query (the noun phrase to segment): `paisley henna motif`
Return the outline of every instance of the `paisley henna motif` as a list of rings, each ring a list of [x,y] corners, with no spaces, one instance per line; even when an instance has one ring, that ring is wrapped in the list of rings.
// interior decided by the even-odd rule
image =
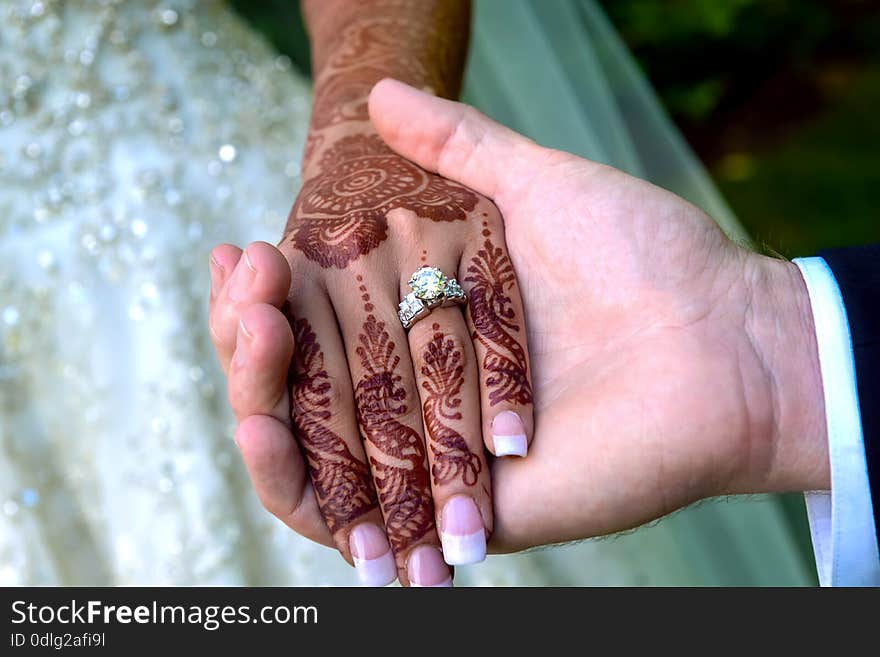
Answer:
[[[382,455],[378,458],[371,455],[370,460],[379,497],[384,512],[389,539],[396,553],[404,550],[434,529],[434,511],[428,479],[423,441],[418,432],[399,420],[408,413],[407,397],[400,372],[400,358],[395,353],[396,346],[386,329],[384,322],[369,313],[362,327],[356,352],[363,368],[363,373],[355,391],[358,418],[362,434]],[[370,295],[364,294],[368,304]]]
[[[505,402],[525,405],[532,403],[532,389],[529,381],[527,354],[519,336],[520,328],[508,291],[515,283],[515,274],[512,264],[503,249],[495,247],[487,235],[483,246],[468,266],[464,282],[472,285],[468,290],[470,312],[474,328],[472,338],[479,341],[485,349],[482,366],[489,373],[485,382],[489,395],[490,406]]]
[[[429,173],[392,152],[377,135],[357,134],[340,139],[322,155],[319,164],[322,173],[308,181],[303,187],[293,211],[292,241],[305,255],[322,266],[343,268],[352,260],[371,251],[387,237],[387,213],[398,208],[409,210],[420,217],[436,221],[464,221],[479,201],[476,194],[462,186]]]
[[[462,420],[460,391],[463,384],[464,359],[461,350],[456,348],[454,340],[446,339],[436,322],[433,326],[435,333],[423,352],[422,387],[428,392],[423,403],[424,416],[433,457],[432,472],[434,484],[444,484],[459,480],[469,486],[474,486],[483,467],[479,456],[471,451],[464,438],[447,423]]]
[[[377,507],[378,502],[368,466],[353,455],[343,439],[327,427],[333,410],[330,406],[330,381],[324,366],[324,355],[308,322],[304,318],[293,321],[295,350],[291,371],[291,412],[295,434],[304,452],[321,511],[331,533],[338,531],[368,511]]]

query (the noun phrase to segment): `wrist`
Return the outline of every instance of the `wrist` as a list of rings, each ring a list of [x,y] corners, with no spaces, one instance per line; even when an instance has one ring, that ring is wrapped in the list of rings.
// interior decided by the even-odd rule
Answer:
[[[745,332],[754,349],[765,380],[764,390],[770,394],[766,404],[768,422],[753,422],[751,426],[764,425],[764,435],[755,436],[765,458],[759,459],[745,459],[749,467],[739,492],[772,492],[829,489],[830,482],[823,388],[813,316],[807,289],[799,268],[791,262],[750,254],[752,261],[747,278],[750,293]]]
[[[367,121],[346,121],[330,127],[321,129],[311,129],[308,133],[301,160],[301,176],[304,183],[321,173],[319,165],[323,153],[344,138],[356,135],[373,135],[377,133],[371,122]]]

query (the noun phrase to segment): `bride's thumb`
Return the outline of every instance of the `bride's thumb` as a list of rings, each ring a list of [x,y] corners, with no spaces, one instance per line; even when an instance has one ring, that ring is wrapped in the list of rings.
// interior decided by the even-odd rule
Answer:
[[[547,150],[521,135],[493,121],[470,106],[437,97],[387,77],[373,87],[369,100],[370,117],[379,134],[392,149],[425,168],[464,185],[500,203],[505,194],[518,188],[535,173],[535,169],[546,157]]]

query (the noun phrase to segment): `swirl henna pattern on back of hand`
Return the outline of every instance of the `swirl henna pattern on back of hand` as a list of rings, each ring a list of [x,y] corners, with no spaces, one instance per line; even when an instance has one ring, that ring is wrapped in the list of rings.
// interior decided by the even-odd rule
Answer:
[[[526,405],[532,403],[532,391],[528,375],[528,362],[525,349],[518,337],[520,329],[512,303],[506,291],[515,284],[515,274],[512,264],[503,249],[495,246],[489,237],[489,230],[484,230],[485,242],[469,265],[464,281],[473,285],[468,291],[470,313],[474,327],[472,338],[479,341],[485,349],[482,366],[489,374],[485,381],[491,406],[504,402]]]
[[[292,324],[295,341],[295,348],[291,371],[291,413],[295,434],[304,452],[321,511],[331,533],[336,532],[367,512],[377,507],[378,501],[368,465],[353,455],[343,439],[327,427],[332,414],[329,376],[324,368],[324,355],[307,320],[298,318]]]
[[[394,353],[396,345],[391,339],[383,321],[378,321],[373,312],[366,289],[362,284],[361,289],[365,299],[368,315],[363,324],[356,352],[364,371],[355,391],[358,418],[362,434],[381,454],[381,458],[370,457],[379,498],[384,513],[389,539],[396,554],[400,553],[434,529],[434,508],[427,476],[426,459],[423,441],[418,432],[399,421],[408,414],[406,389],[401,385],[402,376],[399,372],[400,358]]]
[[[468,486],[476,485],[482,466],[479,456],[471,451],[464,438],[445,422],[462,420],[462,413],[458,410],[461,405],[460,392],[464,382],[464,355],[454,341],[445,337],[436,323],[432,327],[435,333],[423,352],[423,365],[420,372],[426,377],[421,384],[428,394],[423,403],[423,411],[433,457],[432,472],[434,484],[445,484],[458,479]]]
[[[420,217],[438,222],[462,221],[477,206],[478,196],[466,188],[430,173],[393,153],[377,135],[356,134],[340,139],[324,153],[319,162],[321,174],[311,179],[304,185],[294,207],[290,239],[307,257],[326,268],[333,267],[344,268],[353,260],[369,252],[387,238],[387,213],[398,208],[408,210]]]
[[[324,268],[344,268],[352,261],[372,251],[388,238],[387,212],[401,207],[421,217],[437,221],[462,221],[476,205],[478,197],[464,187],[423,170],[388,149],[374,131],[369,120],[367,103],[370,90],[381,78],[394,77],[420,87],[429,87],[437,94],[448,97],[457,95],[464,64],[469,27],[469,3],[452,0],[413,2],[409,0],[369,0],[326,2],[315,0],[307,6],[312,33],[315,89],[310,133],[303,157],[305,182],[289,220],[285,239],[312,261]],[[407,44],[407,56],[401,56],[401,43]]]

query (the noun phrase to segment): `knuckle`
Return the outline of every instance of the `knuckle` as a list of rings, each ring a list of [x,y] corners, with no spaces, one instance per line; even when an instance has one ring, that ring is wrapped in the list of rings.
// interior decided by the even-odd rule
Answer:
[[[446,334],[439,332],[435,332],[431,338],[422,348],[419,353],[421,362],[426,363],[435,362],[439,359],[445,362],[458,360],[462,365],[466,357],[468,344],[462,335],[455,333]]]
[[[334,377],[328,376],[325,381],[325,388],[323,397],[323,401],[328,410],[332,412],[338,411],[343,407],[344,401],[346,401],[342,386],[339,380]],[[345,402],[346,407],[351,405]]]
[[[469,106],[465,106],[455,126],[451,131],[441,151],[438,162],[441,166],[452,163],[463,169],[467,167],[481,146],[485,135],[480,126],[481,114],[475,109]]]
[[[282,501],[275,496],[267,493],[257,493],[263,507],[272,515],[293,529],[298,526],[302,512],[302,495],[293,500],[286,500]]]
[[[403,494],[390,495],[380,493],[382,510],[386,518],[386,527],[393,546],[404,549],[417,541],[420,534],[424,535],[424,529],[433,527],[434,506],[428,485],[415,489],[409,489]]]
[[[386,221],[390,229],[391,234],[398,236],[404,236],[408,235],[415,236],[421,235],[423,231],[423,223],[414,211],[403,208],[396,208],[387,212],[386,217]]]
[[[407,404],[401,411],[398,420],[401,424],[411,429],[421,437],[423,433],[423,419],[421,406],[418,400],[418,396],[413,392],[408,398],[411,403]]]
[[[481,230],[487,228],[496,233],[500,231],[503,235],[504,223],[503,218],[500,211],[493,201],[487,200],[487,208],[486,215],[483,219],[487,226],[479,226]]]
[[[460,157],[462,149],[467,149],[472,146],[472,141],[470,137],[467,133],[471,130],[471,125],[474,120],[476,112],[473,108],[465,105],[461,107],[459,115],[455,123],[449,131],[441,145],[439,153],[438,164],[443,165],[455,153],[456,158]]]
[[[339,411],[348,404],[340,381],[334,377],[327,375],[319,377],[294,377],[291,383],[291,392],[293,396],[293,404],[296,411],[313,413],[317,411],[324,410],[334,415],[338,415]]]
[[[436,322],[432,325],[422,322],[427,326],[411,337],[413,349],[417,363],[417,372],[429,377],[433,376],[440,371],[448,370],[450,365],[459,366],[465,365],[472,347],[471,339],[457,331],[444,331]]]
[[[224,348],[227,346],[228,340],[225,336],[218,316],[222,311],[222,307],[215,307],[208,319],[209,332],[216,347],[220,348]]]

